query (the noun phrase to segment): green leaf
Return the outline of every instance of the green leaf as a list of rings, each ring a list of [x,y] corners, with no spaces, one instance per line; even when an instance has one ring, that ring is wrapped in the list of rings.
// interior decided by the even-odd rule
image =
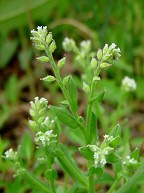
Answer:
[[[19,95],[19,91],[20,92],[18,88],[18,79],[16,75],[11,75],[6,83],[5,90],[6,88],[6,97],[8,101],[12,103],[16,103],[18,99]]]
[[[69,80],[66,85],[67,89],[68,90],[71,101],[71,105],[73,105],[71,107],[74,112],[77,112],[78,110],[78,96],[75,84],[73,80],[72,76],[70,76]]]
[[[58,175],[56,170],[54,169],[47,169],[44,173],[45,177],[49,180],[54,180],[58,178]]]
[[[106,154],[106,159],[108,163],[114,163],[118,162],[121,158],[116,154],[115,153],[111,153],[107,155]]]
[[[114,172],[116,177],[121,171],[122,173],[122,164],[121,160],[113,164]]]
[[[0,68],[2,68],[6,67],[6,66],[13,56],[14,55],[19,44],[19,41],[16,39],[7,41],[5,43],[4,42],[0,49]]]
[[[89,147],[85,146],[80,148],[79,149],[80,153],[88,160],[89,160],[93,161],[94,159],[94,154],[90,149]]]
[[[114,138],[118,136],[121,136],[121,128],[119,124],[117,124],[111,131],[109,134],[109,135],[114,137]]]
[[[131,153],[130,157],[136,159],[134,160],[138,160],[139,156],[140,150],[136,147],[134,151]]]
[[[61,148],[56,153],[57,158],[60,164],[65,171],[76,181],[80,183],[86,187],[88,186],[86,177],[84,175],[81,171],[77,166],[75,162],[71,156],[66,148],[66,147],[61,144],[60,145]]]
[[[52,106],[51,104],[50,108],[56,115],[59,120],[63,123],[72,128],[77,128],[79,126],[77,122],[69,112],[69,111],[64,108],[60,107]]]
[[[15,0],[6,2],[8,1],[3,0],[1,3],[0,10],[0,31],[4,32],[9,30],[17,28],[24,25],[28,26],[28,21],[26,7],[32,15],[33,19],[33,20],[38,19],[44,18],[44,14],[43,13],[47,12],[47,18],[49,17],[53,10],[55,8],[58,6],[57,1],[44,0],[38,1],[40,0],[32,0],[28,2],[27,2],[24,0],[19,1]]]
[[[106,91],[106,89],[105,89],[96,96],[92,98],[89,102],[89,103],[98,102],[100,102],[98,103],[102,102],[103,99]]]
[[[116,148],[120,143],[120,137],[118,136],[114,138],[109,144],[111,147]]]

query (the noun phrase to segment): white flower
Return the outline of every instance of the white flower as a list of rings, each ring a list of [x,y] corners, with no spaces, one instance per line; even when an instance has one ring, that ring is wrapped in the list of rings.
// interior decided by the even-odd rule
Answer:
[[[14,152],[12,148],[8,150],[4,153],[5,155],[6,160],[7,159],[16,160],[17,158],[17,152]]]
[[[72,51],[75,45],[75,44],[74,40],[67,37],[66,37],[63,42],[62,45],[64,49],[64,50],[68,51]]]
[[[123,80],[122,81],[122,88],[127,92],[133,91],[136,90],[137,85],[134,79],[132,79],[126,76],[126,78],[125,76]]]
[[[108,139],[109,137],[109,135],[104,135],[104,139]]]

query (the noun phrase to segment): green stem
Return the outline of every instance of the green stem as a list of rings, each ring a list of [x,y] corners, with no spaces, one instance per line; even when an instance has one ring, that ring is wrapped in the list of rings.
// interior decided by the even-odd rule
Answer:
[[[48,188],[45,184],[35,177],[30,173],[27,171],[25,171],[24,174],[25,178],[30,185],[30,187],[33,183],[33,186],[38,188],[42,191],[47,193],[51,193]]]
[[[77,120],[78,116],[79,118],[78,112],[74,112],[72,109],[72,105],[71,100],[67,91],[65,85],[64,85],[60,75],[59,69],[57,67],[52,55],[49,51],[49,49],[46,44],[46,53],[51,63],[53,70],[55,74],[55,76],[62,91],[66,100],[69,102],[70,108],[70,109],[76,120]],[[82,130],[84,134],[84,136],[86,136],[85,132],[85,128],[83,124],[79,124],[79,125]]]
[[[52,193],[56,193],[55,184],[54,183],[54,179],[51,173],[50,176],[50,181]],[[49,171],[50,170],[52,170],[51,157],[49,157],[51,156],[47,157],[47,162]]]
[[[114,189],[115,190],[119,183],[122,178],[121,174],[120,176],[118,176],[116,180],[115,180],[113,184],[107,193],[113,193]]]
[[[89,174],[89,193],[95,193],[95,183],[94,174],[90,169]]]
[[[90,142],[90,138],[91,134],[90,132],[92,117],[92,109],[93,103],[89,103],[88,105],[87,114],[87,144],[91,143]],[[91,88],[90,95],[89,100],[90,100],[94,97],[95,91],[95,89],[97,81],[93,80],[92,79]],[[96,76],[98,76],[100,72],[100,69],[99,64],[98,66],[95,73],[93,74]]]
[[[46,53],[50,61],[54,72],[59,85],[64,95],[64,96],[68,102],[69,102],[71,111],[75,117],[77,119],[79,115],[78,116],[78,112],[74,112],[72,109],[72,105],[71,100],[64,84],[63,83],[62,78],[61,78],[59,70],[54,60],[53,56],[49,51],[49,49],[46,44]]]

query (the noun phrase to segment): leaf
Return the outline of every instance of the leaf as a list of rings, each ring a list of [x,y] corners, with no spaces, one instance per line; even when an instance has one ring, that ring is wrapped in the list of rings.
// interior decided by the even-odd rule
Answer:
[[[94,154],[90,149],[89,147],[85,146],[80,148],[79,149],[80,153],[88,160],[89,160],[93,161],[94,159]]]
[[[71,107],[74,112],[77,112],[78,110],[78,96],[75,84],[73,80],[72,76],[70,76],[69,80],[66,85],[67,89],[68,90],[71,101],[72,105],[71,103],[72,106]]]
[[[6,43],[3,43],[0,49],[0,68],[2,68],[6,67],[6,66],[13,56],[16,51],[17,48],[19,43],[17,39],[13,39],[15,40],[11,40],[4,42]]]
[[[140,151],[138,148],[134,148],[136,149],[131,153],[130,157],[136,159],[134,160],[138,160]]]
[[[18,83],[18,79],[16,75],[11,75],[6,83],[6,97],[8,101],[12,103],[16,103],[18,99],[19,95]]]
[[[57,158],[60,164],[65,171],[76,181],[82,184],[86,187],[88,186],[86,177],[85,177],[81,171],[77,166],[75,162],[71,156],[66,148],[66,147],[61,144],[60,143],[61,151],[60,148],[58,152],[56,152],[56,154]]]
[[[109,144],[111,147],[116,148],[120,143],[120,137],[118,136],[114,138]]]
[[[57,1],[44,0],[38,1],[40,0],[35,0],[27,1],[23,0],[19,1],[15,0],[7,2],[8,1],[3,0],[1,3],[0,10],[0,26],[1,24],[0,31],[6,32],[4,31],[7,31],[17,28],[21,26],[28,25],[27,11],[30,12],[33,18],[33,20],[37,19],[44,18],[44,14],[43,13],[47,12],[47,17],[49,17],[55,7],[58,6]]]
[[[50,108],[56,115],[61,122],[72,128],[77,128],[79,126],[77,122],[72,116],[69,112],[69,111],[64,108],[60,107],[58,107],[50,105]]]
[[[107,155],[106,154],[106,159],[108,163],[114,163],[118,162],[121,158],[116,154],[115,153],[111,153]]]
[[[102,102],[103,99],[106,91],[106,89],[105,89],[96,96],[92,98],[89,102],[89,103],[98,102],[100,102],[98,103]]]
[[[119,124],[117,124],[111,131],[109,134],[109,135],[114,137],[114,138],[118,136],[121,136],[121,128]]]

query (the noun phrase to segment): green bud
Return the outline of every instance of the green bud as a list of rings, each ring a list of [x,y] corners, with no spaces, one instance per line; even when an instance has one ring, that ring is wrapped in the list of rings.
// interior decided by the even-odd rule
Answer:
[[[103,54],[106,54],[108,50],[108,44],[105,44],[104,48],[103,49]]]
[[[93,79],[93,81],[97,81],[95,82],[100,81],[100,77],[95,76]]]
[[[98,60],[101,60],[103,55],[101,48],[99,51],[98,49],[97,56]]]
[[[60,104],[66,107],[70,106],[69,105],[69,102],[67,100],[63,100],[65,101],[60,102]]]
[[[66,76],[63,80],[63,84],[66,85],[69,81],[71,77],[69,74],[68,76]]]
[[[49,58],[45,56],[40,56],[42,57],[39,57],[36,59],[42,62],[48,62],[49,60]]]
[[[78,122],[80,123],[84,123],[84,118],[81,116],[80,115],[77,119]]]
[[[90,92],[90,88],[89,85],[84,82],[83,83],[83,89],[85,93],[89,93]]]
[[[52,53],[55,51],[56,47],[55,41],[53,40],[49,47],[49,51]]]
[[[107,61],[111,59],[112,55],[113,54],[107,54],[103,56],[103,61]]]
[[[91,64],[90,62],[91,67],[95,69],[97,65],[98,62],[97,61],[94,57],[91,59]]]
[[[53,33],[49,32],[46,38],[46,43],[49,45],[52,40],[52,34]]]
[[[66,61],[66,57],[63,58],[58,61],[58,68],[60,69],[65,65]]]
[[[57,79],[53,76],[49,75],[45,76],[47,77],[40,79],[46,82],[50,83],[56,80]]]
[[[102,68],[106,68],[112,65],[110,64],[109,64],[105,62],[103,63],[101,63],[100,66]]]

